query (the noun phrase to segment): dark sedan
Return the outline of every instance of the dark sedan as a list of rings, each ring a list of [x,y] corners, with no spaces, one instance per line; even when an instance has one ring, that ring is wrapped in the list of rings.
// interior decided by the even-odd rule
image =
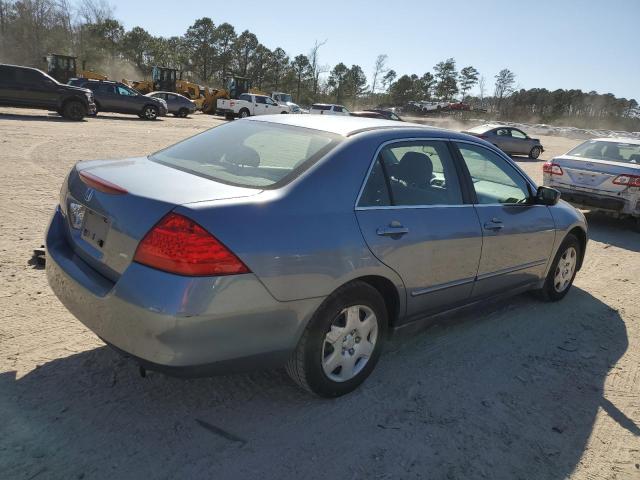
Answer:
[[[506,153],[517,155],[526,155],[533,159],[537,159],[544,150],[539,139],[531,138],[520,129],[504,125],[486,124],[471,129],[462,133],[470,134],[485,140],[491,143]]]
[[[168,112],[178,117],[184,118],[196,111],[196,104],[192,101],[184,96],[173,92],[156,91],[147,94],[146,97],[158,98],[166,101]]]

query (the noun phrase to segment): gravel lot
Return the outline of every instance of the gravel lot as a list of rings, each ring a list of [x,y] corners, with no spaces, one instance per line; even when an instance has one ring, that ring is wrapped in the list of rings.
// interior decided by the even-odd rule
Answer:
[[[622,223],[589,215],[590,241],[585,263],[568,298],[557,304],[543,304],[526,295],[454,319],[410,338],[394,338],[372,376],[358,392],[334,401],[316,399],[301,392],[281,370],[185,381],[153,373],[142,379],[135,365],[114,353],[64,309],[48,288],[43,270],[31,261],[32,249],[40,246],[64,176],[77,160],[144,155],[221,122],[204,114],[185,119],[170,117],[153,122],[117,115],[104,115],[76,124],[42,112],[6,109],[0,112],[0,478],[22,479],[143,478],[226,478],[457,479],[615,479],[640,478],[640,303],[640,236]],[[546,159],[571,149],[579,140],[542,136]],[[541,182],[541,162],[522,159],[517,162]]]

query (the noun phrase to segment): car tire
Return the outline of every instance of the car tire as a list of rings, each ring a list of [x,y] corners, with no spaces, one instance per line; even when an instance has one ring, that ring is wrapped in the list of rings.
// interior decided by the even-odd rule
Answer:
[[[148,105],[143,108],[141,115],[141,119],[142,118],[146,120],[156,120],[158,116],[158,108],[152,105]]]
[[[250,116],[250,113],[248,109],[244,108],[239,111],[239,117],[242,118],[246,118]]]
[[[177,116],[181,118],[185,118],[187,117],[189,113],[188,109],[184,108],[182,108],[178,111]]]
[[[541,299],[549,302],[558,301],[566,296],[572,285],[577,272],[581,254],[581,245],[576,236],[572,234],[568,234],[563,241],[558,250],[551,267],[548,273],[542,288],[536,292]]]
[[[281,114],[287,114],[290,112],[284,111],[282,111]]]
[[[337,397],[353,391],[369,376],[378,361],[386,337],[388,320],[386,307],[383,298],[375,288],[365,282],[354,281],[338,289],[326,299],[314,314],[306,328],[295,350],[286,364],[287,373],[301,387],[311,393],[328,398]]]
[[[62,116],[67,119],[75,121],[79,121],[83,119],[87,115],[87,111],[84,105],[80,101],[76,100],[70,100],[65,103],[62,109]]]
[[[226,121],[227,120],[234,120],[235,116],[233,114],[229,113],[225,114]]]
[[[534,146],[530,151],[528,155],[530,159],[538,159],[539,157],[542,152],[540,147],[538,146]]]

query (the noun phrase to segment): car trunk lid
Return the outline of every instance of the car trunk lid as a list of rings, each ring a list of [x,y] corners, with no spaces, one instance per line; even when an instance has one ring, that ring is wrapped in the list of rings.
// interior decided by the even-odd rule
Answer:
[[[629,187],[615,184],[612,182],[620,175],[640,175],[640,165],[629,163],[623,163],[614,161],[590,159],[572,156],[563,156],[554,159],[553,163],[560,166],[563,171],[563,176],[553,177],[556,182],[600,191],[608,193],[618,193],[623,191]]]
[[[257,195],[261,190],[227,185],[156,163],[146,158],[135,158],[126,160],[81,162],[71,172],[61,200],[67,219],[68,239],[75,253],[106,277],[115,281],[131,262],[139,242],[156,223],[178,205],[197,202],[222,200]]]

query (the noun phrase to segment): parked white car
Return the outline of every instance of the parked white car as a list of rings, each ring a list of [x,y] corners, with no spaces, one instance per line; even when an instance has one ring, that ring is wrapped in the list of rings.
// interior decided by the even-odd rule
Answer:
[[[565,154],[554,158],[543,166],[543,185],[559,190],[563,199],[581,209],[597,211],[619,218],[629,217],[634,219],[636,228],[640,232],[640,140],[631,138],[597,138],[584,142]]]
[[[251,116],[274,114],[288,114],[291,110],[289,106],[283,104],[279,104],[270,97],[265,95],[257,95],[245,93],[240,95],[238,99],[218,99],[217,104],[217,112],[229,118],[233,118],[238,117],[243,118]]]
[[[309,112],[311,114],[339,115],[348,116],[350,115],[350,111],[345,107],[341,105],[333,104],[322,104],[318,103],[312,105]]]

